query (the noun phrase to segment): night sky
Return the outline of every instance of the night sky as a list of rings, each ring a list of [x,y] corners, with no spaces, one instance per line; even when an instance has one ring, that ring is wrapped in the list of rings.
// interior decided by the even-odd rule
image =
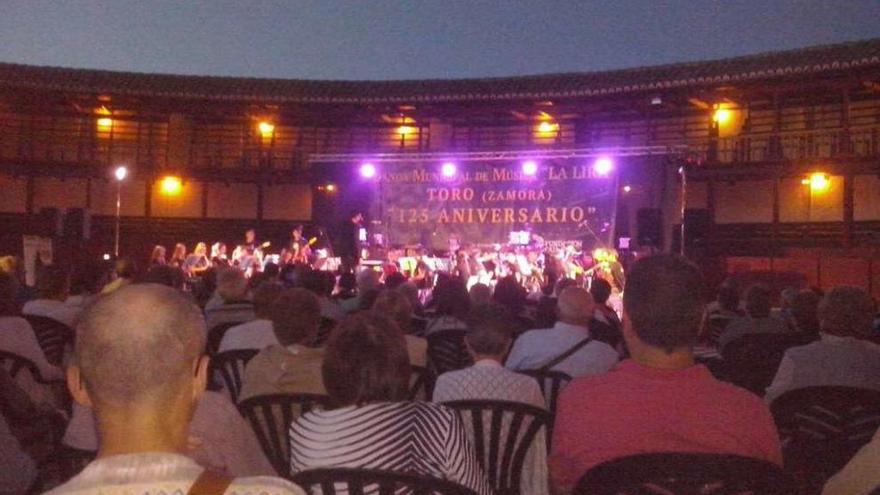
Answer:
[[[423,1],[239,1],[217,0],[195,1],[114,0],[101,1],[49,0],[0,0],[0,62],[151,72],[315,79],[401,79],[503,76],[557,72],[588,71],[717,58],[876,37],[880,37],[880,0],[818,0],[784,1],[763,0],[705,1],[618,0],[598,1],[431,0]]]

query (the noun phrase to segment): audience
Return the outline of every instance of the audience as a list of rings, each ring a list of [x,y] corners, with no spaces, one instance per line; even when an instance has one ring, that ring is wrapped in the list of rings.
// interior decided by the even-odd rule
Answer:
[[[696,342],[703,308],[699,298],[703,288],[699,269],[674,254],[641,258],[629,270],[624,301],[623,334],[632,357],[607,374],[575,379],[563,390],[558,403],[549,465],[552,483],[560,492],[568,493],[585,471],[605,461],[636,454],[656,452],[692,452],[736,454],[766,460],[781,465],[781,450],[777,432],[768,408],[760,399],[744,390],[715,380],[705,366],[695,364],[691,346]]]
[[[817,293],[811,290],[801,290],[793,298],[789,310],[791,325],[793,330],[798,333],[818,336],[820,332],[820,324],[818,314],[818,308],[821,298]]]
[[[481,469],[460,419],[455,412],[434,404],[406,401],[411,370],[402,335],[394,322],[374,314],[352,315],[335,331],[328,344],[322,368],[322,377],[333,406],[328,410],[312,410],[295,419],[291,428],[291,473],[323,467],[380,469],[435,477],[457,482],[481,494],[492,493],[488,482]]]
[[[877,493],[877,489],[880,485],[880,443],[880,430],[876,431],[870,442],[862,447],[846,465],[843,469],[828,480],[823,489],[822,495],[869,495]]]
[[[771,317],[771,311],[772,303],[770,290],[764,285],[756,285],[749,288],[745,295],[745,306],[746,316],[737,318],[730,322],[721,334],[718,344],[721,351],[726,345],[747,334],[760,334],[783,333],[787,332],[787,325],[780,319]]]
[[[217,287],[215,293],[205,306],[205,316],[207,328],[212,329],[222,324],[247,322],[255,318],[253,303],[248,298],[248,283],[242,271],[233,267],[225,267],[217,270]]]
[[[466,330],[465,320],[470,310],[470,297],[464,282],[456,278],[443,277],[438,280],[432,296],[432,303],[435,307],[434,314],[429,320],[426,326],[425,335],[427,335],[446,330]]]
[[[622,355],[624,351],[620,320],[615,310],[607,303],[612,293],[612,287],[606,280],[597,278],[591,282],[589,291],[593,299],[595,306],[592,320],[590,322],[589,328],[592,337],[613,347]]]
[[[97,263],[84,263],[74,269],[71,279],[71,283],[70,294],[66,300],[65,303],[78,309],[81,311],[97,299],[105,283],[107,273],[103,266]]]
[[[317,270],[307,270],[303,275],[300,282],[300,286],[310,291],[318,297],[321,307],[321,316],[323,318],[337,322],[345,318],[346,314],[340,305],[334,300],[331,297],[335,284],[335,277],[331,282],[325,276],[325,272]]]
[[[853,287],[836,287],[826,294],[819,305],[820,339],[809,344],[788,349],[785,354],[772,384],[767,389],[765,399],[770,402],[790,390],[813,386],[846,386],[880,390],[880,346],[867,340],[870,334],[873,316],[873,302],[868,294],[861,289]]]
[[[361,301],[365,294],[371,291],[377,290],[381,286],[378,273],[368,267],[359,271],[356,276],[356,291],[353,296],[342,300],[340,306],[347,314],[356,312],[363,308]]]
[[[721,285],[718,291],[716,300],[707,305],[704,313],[703,322],[701,326],[701,340],[706,341],[713,345],[717,344],[717,340],[731,322],[741,317],[745,314],[739,307],[740,302],[739,297],[739,293],[735,287],[728,283]]]
[[[13,494],[28,493],[36,480],[38,475],[37,463],[33,451],[37,443],[33,437],[22,433],[20,429],[14,428],[14,424],[26,422],[35,426],[34,416],[35,412],[26,394],[18,388],[6,369],[0,368],[0,417],[0,494]],[[0,272],[3,277],[9,275]]]
[[[136,266],[132,260],[123,258],[116,261],[114,265],[113,280],[104,286],[100,293],[104,294],[108,294],[120,288],[133,283],[136,275]]]
[[[606,343],[592,339],[588,328],[594,313],[594,306],[591,296],[586,290],[576,287],[570,287],[563,290],[557,301],[558,320],[553,327],[527,331],[517,338],[506,361],[506,367],[515,370],[527,370],[546,369],[560,371],[574,377],[592,375],[605,373],[617,363],[619,358],[618,352]]]
[[[273,282],[263,282],[253,292],[253,305],[255,316],[254,320],[229,328],[225,333],[220,343],[218,352],[249,349],[261,350],[271,345],[275,345],[279,343],[274,331],[271,319],[273,304],[282,293],[284,289],[280,284]]]
[[[270,319],[278,344],[269,345],[247,363],[243,378],[239,401],[255,396],[284,393],[304,393],[325,394],[325,389],[321,377],[321,366],[324,356],[324,349],[307,347],[316,338],[321,320],[319,299],[312,293],[302,288],[286,289],[275,299],[270,309]]]
[[[472,307],[483,306],[490,303],[492,299],[492,290],[488,285],[481,283],[477,283],[472,285],[469,291],[470,302]]]
[[[59,322],[71,329],[75,328],[81,309],[64,303],[69,296],[70,280],[68,271],[57,265],[49,265],[44,267],[38,272],[37,281],[38,298],[25,303],[21,310],[24,315],[37,316],[49,318]]]
[[[496,305],[476,307],[468,321],[468,328],[465,341],[475,365],[465,369],[444,373],[438,378],[434,389],[433,402],[439,403],[460,400],[492,400],[518,402],[542,408],[546,407],[544,398],[536,380],[531,377],[508,370],[503,367],[504,358],[510,348],[516,323],[507,309]],[[525,460],[520,492],[530,494],[548,494],[545,433],[540,431]]]
[[[124,287],[104,297],[88,309],[78,328],[74,362],[68,370],[68,386],[76,401],[94,411],[99,440],[97,458],[71,480],[48,493],[55,494],[105,492],[109,491],[144,494],[185,493],[195,484],[210,482],[218,474],[211,474],[186,455],[190,422],[197,404],[205,389],[208,361],[202,354],[205,343],[205,325],[201,313],[175,290],[152,284]],[[261,492],[303,494],[301,489],[281,479],[267,477],[218,480],[221,485],[232,481],[226,493],[250,493]]]
[[[409,334],[413,315],[412,307],[407,297],[398,290],[385,290],[380,293],[373,305],[372,309],[374,313],[388,318],[395,322],[404,336],[409,359],[411,365],[424,368],[427,364],[427,341],[423,338]]]

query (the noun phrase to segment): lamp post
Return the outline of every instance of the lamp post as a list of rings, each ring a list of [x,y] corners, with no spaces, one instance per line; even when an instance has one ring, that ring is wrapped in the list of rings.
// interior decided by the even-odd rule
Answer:
[[[126,178],[128,171],[125,166],[119,166],[115,171],[115,176],[117,180],[116,208],[115,223],[115,233],[114,254],[114,258],[118,259],[119,255],[120,224],[121,204],[121,183]]]

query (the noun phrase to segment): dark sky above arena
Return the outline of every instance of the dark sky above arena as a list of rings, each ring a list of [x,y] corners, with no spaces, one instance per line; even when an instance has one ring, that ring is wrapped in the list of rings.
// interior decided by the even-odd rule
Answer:
[[[371,0],[259,1],[206,0],[198,1],[121,0],[0,0],[0,61],[28,64],[148,72],[314,79],[406,79],[504,76],[559,72],[590,71],[709,59],[876,37],[880,37],[880,0],[693,0],[520,1],[516,0]]]

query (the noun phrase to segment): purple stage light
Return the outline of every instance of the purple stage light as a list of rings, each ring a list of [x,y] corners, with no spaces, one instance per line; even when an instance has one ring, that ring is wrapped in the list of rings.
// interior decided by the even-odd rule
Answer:
[[[597,158],[593,165],[593,169],[596,175],[601,176],[606,176],[610,174],[614,167],[614,162],[610,157],[605,156]]]
[[[365,178],[369,179],[375,177],[377,171],[375,165],[371,163],[364,163],[360,168],[360,175]]]
[[[455,163],[451,162],[444,162],[441,167],[441,173],[443,177],[447,178],[451,178],[455,176],[457,172],[457,167]]]
[[[523,174],[529,176],[533,176],[537,173],[538,167],[537,162],[530,160],[523,162],[522,166],[522,170]]]

